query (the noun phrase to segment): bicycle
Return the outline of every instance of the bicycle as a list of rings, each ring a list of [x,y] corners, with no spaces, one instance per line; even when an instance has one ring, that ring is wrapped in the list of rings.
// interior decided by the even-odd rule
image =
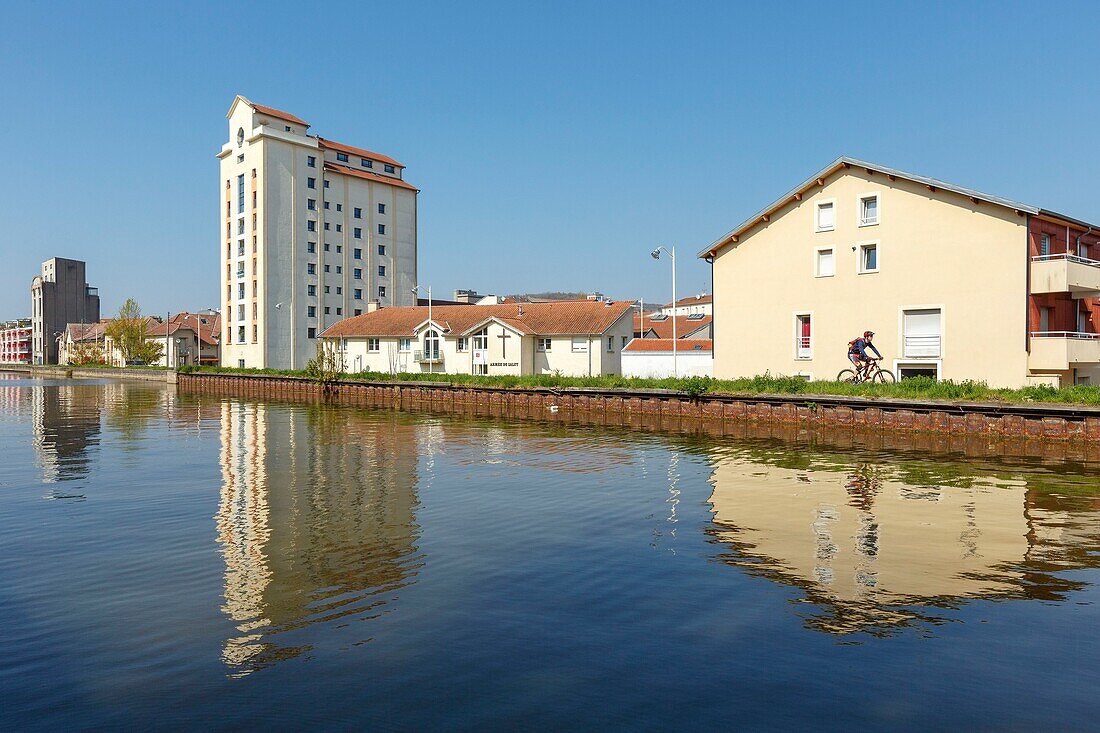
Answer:
[[[864,382],[881,383],[887,384],[896,382],[896,377],[891,371],[883,369],[878,365],[879,359],[871,358],[859,370],[845,369],[838,374],[836,381],[857,384]]]

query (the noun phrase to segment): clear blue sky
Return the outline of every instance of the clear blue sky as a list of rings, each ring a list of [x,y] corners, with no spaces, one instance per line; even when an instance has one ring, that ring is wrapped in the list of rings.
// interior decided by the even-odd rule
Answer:
[[[347,3],[263,3],[7,4],[0,33],[0,127],[7,149],[0,179],[0,319],[29,314],[29,282],[42,260],[55,255],[85,259],[107,314],[131,295],[150,313],[217,304],[218,226],[217,148],[228,138],[224,115],[235,93],[298,114],[311,122],[315,133],[394,155],[408,165],[406,177],[420,187],[420,280],[442,295],[459,286],[487,292],[596,289],[618,298],[668,299],[669,270],[646,255],[658,242],[679,246],[681,294],[709,288],[709,270],[693,253],[839,155],[847,154],[1036,204],[1089,220],[1100,220],[1100,12],[1098,3],[864,3]]]

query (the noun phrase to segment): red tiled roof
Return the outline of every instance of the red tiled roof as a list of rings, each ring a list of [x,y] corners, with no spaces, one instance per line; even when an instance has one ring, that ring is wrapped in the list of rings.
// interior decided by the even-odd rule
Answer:
[[[401,179],[396,178],[373,173],[363,170],[356,169],[341,165],[326,162],[324,165],[324,171],[341,174],[364,179],[395,186],[418,192],[420,190],[411,184]]]
[[[706,327],[712,323],[713,317],[708,315],[691,321],[687,316],[668,317],[660,320],[655,320],[648,314],[646,315],[643,329],[641,317],[634,315],[634,333],[642,333],[653,330],[658,339],[671,339],[673,335],[673,321],[676,321],[676,335],[678,339],[684,339],[690,334]]]
[[[392,158],[383,154],[351,146],[318,136],[317,139],[322,149],[329,149],[389,164],[402,168],[406,167],[403,164]]]
[[[150,337],[162,337],[174,334],[181,329],[186,329],[194,331],[197,324],[200,332],[200,339],[207,344],[216,345],[220,331],[220,314],[194,314],[182,312],[177,314],[173,314],[170,321],[167,325],[163,322],[157,321],[149,326],[146,335]],[[206,319],[207,323],[201,323],[201,319]]]
[[[448,335],[460,335],[491,318],[495,318],[522,333],[537,335],[581,335],[602,334],[629,311],[633,304],[629,301],[618,301],[607,304],[601,301],[559,301],[550,303],[506,304],[479,306],[440,306],[432,308],[432,320],[445,328]],[[420,306],[389,307],[343,320],[329,327],[322,335],[327,337],[412,336],[415,328],[428,320],[428,308]]]
[[[673,339],[649,339],[635,338],[625,347],[624,351],[631,352],[672,352]],[[699,352],[697,351],[710,352],[713,348],[713,341],[709,339],[693,339],[689,340],[675,339],[677,353]]]
[[[308,128],[310,124],[294,115],[268,106],[252,103],[252,107],[256,112],[274,117],[302,125]]]

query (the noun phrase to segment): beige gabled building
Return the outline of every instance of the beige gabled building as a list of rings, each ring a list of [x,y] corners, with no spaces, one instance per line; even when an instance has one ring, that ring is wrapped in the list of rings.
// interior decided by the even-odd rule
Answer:
[[[1034,206],[851,158],[840,158],[714,242],[698,255],[712,261],[714,316],[714,373],[719,379],[765,374],[802,376],[808,379],[834,379],[847,365],[847,344],[867,329],[876,332],[875,344],[899,377],[921,374],[956,380],[981,380],[1000,387],[1100,383],[1100,226]]]
[[[632,339],[632,301],[585,300],[538,303],[510,303],[480,306],[452,305],[429,308],[425,306],[384,308],[339,322],[325,331],[321,338],[342,356],[344,367],[349,372],[478,374],[497,375],[561,374],[571,376],[621,374],[621,352]]]

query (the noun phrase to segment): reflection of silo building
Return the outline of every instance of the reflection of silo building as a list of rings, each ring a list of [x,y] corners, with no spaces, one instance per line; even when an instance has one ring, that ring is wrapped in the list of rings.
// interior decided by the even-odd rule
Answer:
[[[417,426],[398,414],[361,413],[350,410],[227,402],[222,404],[222,496],[216,520],[226,566],[225,613],[236,623],[241,635],[226,642],[225,662],[243,674],[302,652],[304,646],[295,643],[295,630],[319,624],[369,618],[383,611],[386,595],[407,584],[416,570]]]
[[[31,397],[33,436],[33,443],[44,481],[48,483],[84,478],[89,473],[91,462],[89,450],[98,445],[100,441],[103,388],[98,385],[65,384],[60,386],[35,386]]]
[[[947,607],[960,600],[983,598],[1039,598],[1062,581],[1034,573],[1032,562],[1046,520],[1053,526],[1063,521],[1048,514],[1028,510],[1029,492],[1022,481],[1005,481],[995,485],[978,479],[949,487],[908,481],[895,468],[865,465],[847,468],[814,464],[811,471],[767,465],[741,456],[720,459],[713,474],[713,537],[735,550],[723,558],[753,573],[804,589],[807,600],[824,611],[807,623],[830,633],[878,631],[925,616],[913,606]],[[1097,513],[1087,513],[1083,518],[1094,541],[1097,533]]]

